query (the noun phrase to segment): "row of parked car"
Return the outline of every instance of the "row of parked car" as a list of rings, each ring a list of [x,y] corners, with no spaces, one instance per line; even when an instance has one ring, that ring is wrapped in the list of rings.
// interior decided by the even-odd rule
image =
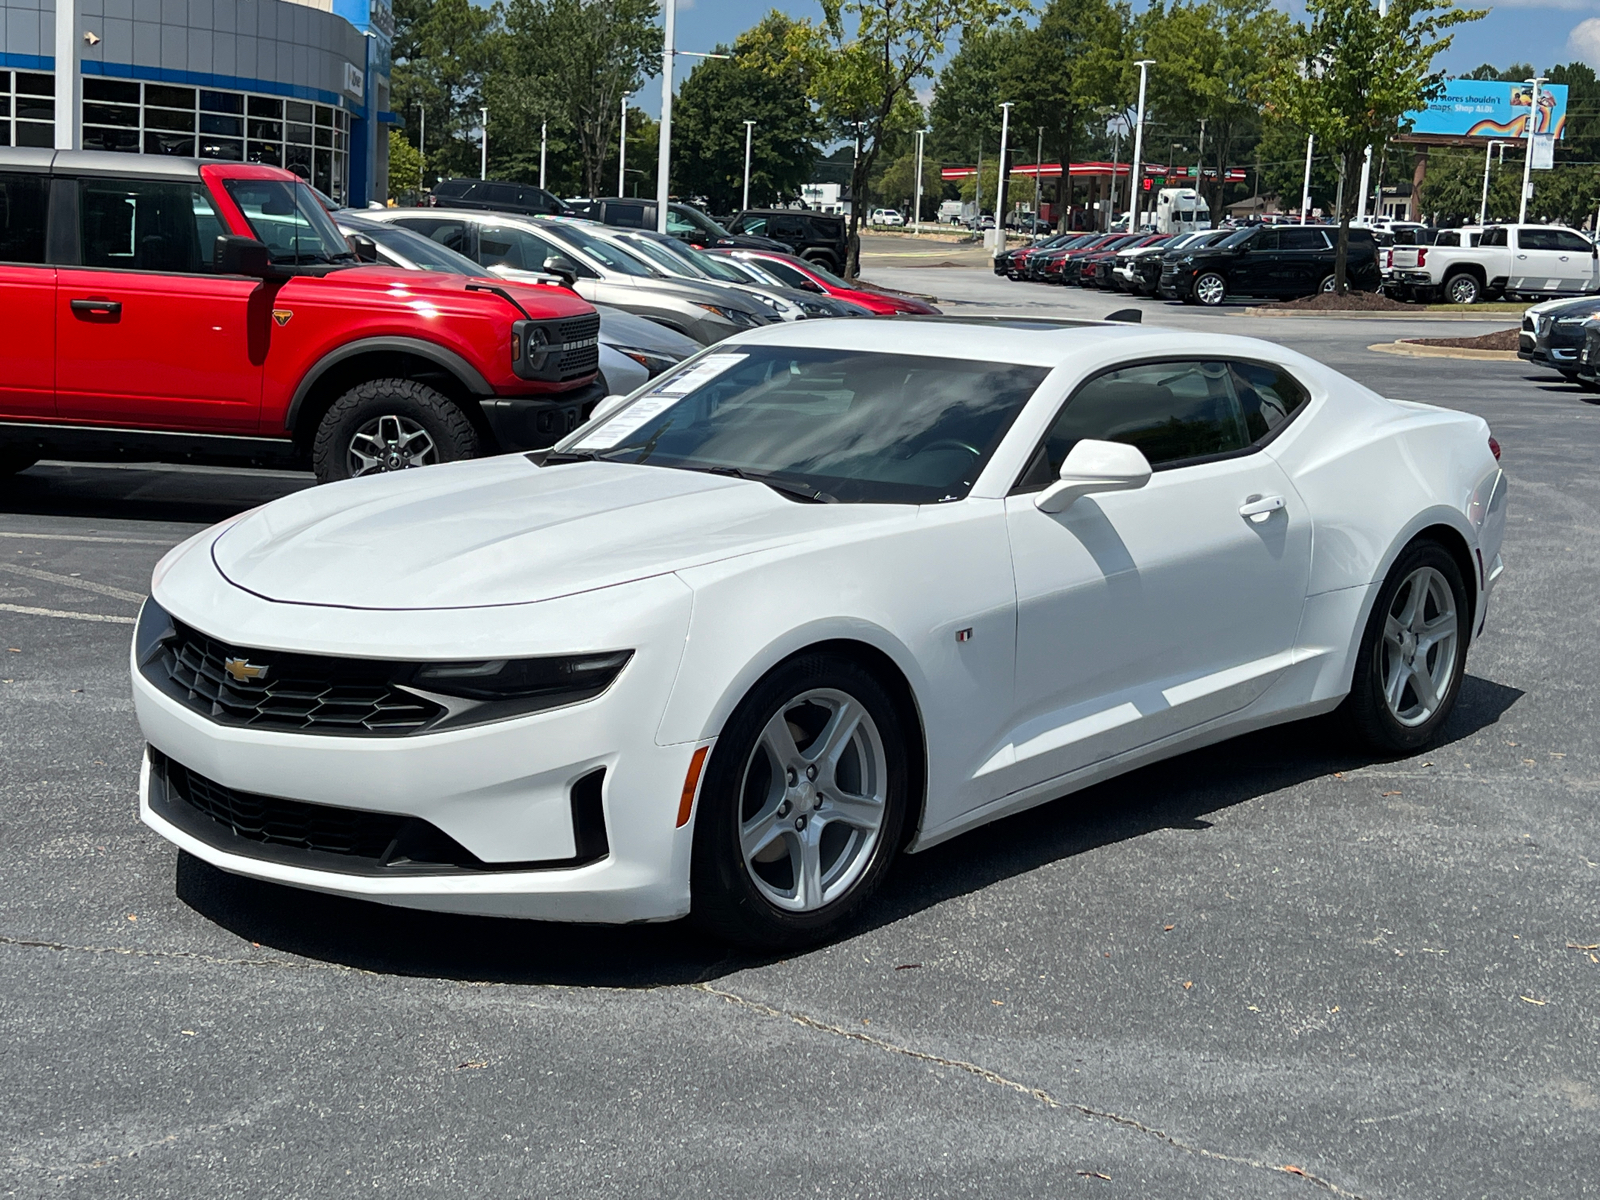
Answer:
[[[1326,226],[1253,224],[1240,227],[1178,233],[1064,233],[996,255],[994,271],[1013,280],[1080,286],[1214,306],[1233,296],[1290,298],[1333,290],[1336,229]],[[1350,230],[1346,274],[1352,288],[1375,292],[1382,284],[1377,241],[1369,229]]]
[[[323,481],[549,445],[581,423],[607,394],[628,391],[737,331],[777,322],[844,316],[938,312],[915,298],[854,285],[774,236],[782,212],[741,214],[732,230],[705,218],[667,235],[655,233],[654,204],[619,198],[586,202],[585,212],[501,212],[475,196],[415,209],[341,210],[292,173],[270,166],[112,153],[0,147],[0,324],[8,334],[7,370],[0,374],[0,474],[15,473],[43,457],[83,460],[192,461],[311,467]],[[549,207],[540,196],[518,193],[508,203]]]

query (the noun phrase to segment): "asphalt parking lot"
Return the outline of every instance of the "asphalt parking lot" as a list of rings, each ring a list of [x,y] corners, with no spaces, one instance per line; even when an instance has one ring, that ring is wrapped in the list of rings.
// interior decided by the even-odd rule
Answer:
[[[1395,358],[1365,348],[1419,330],[1387,321],[1252,318],[1142,301],[1147,320],[1283,340],[1390,395],[1467,409],[1491,421],[1513,486],[1503,577],[1444,744],[1407,761],[1375,761],[1347,750],[1328,721],[1279,728],[1179,758],[978,831],[903,862],[849,938],[774,962],[735,955],[676,926],[597,930],[408,913],[238,880],[182,856],[136,820],[139,738],[126,683],[131,620],[160,554],[207,523],[310,483],[309,477],[261,472],[42,464],[0,486],[0,1013],[2,1196],[972,1197],[1572,1197],[1600,1195],[1595,1148],[1600,1122],[1600,751],[1597,729],[1600,409],[1593,398],[1518,363]],[[872,257],[867,275],[960,312],[1063,311],[1100,316],[1123,300],[1014,283],[971,269],[902,266]],[[1505,318],[1448,326],[1463,335],[1507,326]]]

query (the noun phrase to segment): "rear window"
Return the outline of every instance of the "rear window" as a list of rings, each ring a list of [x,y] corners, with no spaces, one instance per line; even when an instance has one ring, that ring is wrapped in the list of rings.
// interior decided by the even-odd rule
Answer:
[[[19,263],[43,263],[45,259],[45,244],[48,178],[42,175],[14,174],[0,174],[0,261]]]
[[[477,185],[470,181],[441,181],[433,190],[435,195],[444,197],[457,198],[465,198]]]

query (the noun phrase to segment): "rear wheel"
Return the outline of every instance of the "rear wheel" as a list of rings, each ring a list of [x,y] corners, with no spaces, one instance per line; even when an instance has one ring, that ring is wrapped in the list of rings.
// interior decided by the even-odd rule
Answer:
[[[692,873],[694,919],[728,940],[767,950],[811,944],[833,935],[875,891],[900,845],[908,800],[909,769],[905,730],[890,695],[872,674],[850,659],[828,654],[806,654],[781,665],[755,686],[730,718],[712,754],[696,817]]]
[[[313,465],[319,483],[408,469],[474,457],[479,451],[478,433],[462,409],[445,395],[421,382],[401,379],[381,379],[360,384],[336,400],[318,425],[313,448]]]
[[[1466,272],[1460,272],[1449,277],[1445,282],[1443,288],[1446,299],[1452,304],[1470,305],[1478,302],[1482,293],[1482,287],[1475,276]]]
[[[1426,746],[1437,734],[1455,704],[1463,675],[1470,620],[1466,587],[1454,558],[1436,541],[1418,541],[1404,551],[1385,580],[1363,636],[1346,709],[1356,733],[1371,748],[1385,754],[1406,754]]]
[[[1336,287],[1336,279],[1334,275],[1330,274],[1324,278],[1319,285],[1319,292],[1324,293],[1331,293],[1335,291]]]
[[[1226,280],[1217,272],[1206,272],[1196,279],[1192,288],[1192,294],[1197,302],[1206,306],[1218,306],[1225,300],[1227,292]]]

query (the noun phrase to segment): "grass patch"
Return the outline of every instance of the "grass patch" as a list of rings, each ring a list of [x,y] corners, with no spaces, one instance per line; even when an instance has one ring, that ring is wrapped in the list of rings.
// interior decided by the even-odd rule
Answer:
[[[1472,312],[1489,314],[1502,313],[1523,313],[1533,302],[1496,301],[1479,303],[1472,305],[1463,305],[1448,303],[1432,303],[1422,306],[1426,311]]]

